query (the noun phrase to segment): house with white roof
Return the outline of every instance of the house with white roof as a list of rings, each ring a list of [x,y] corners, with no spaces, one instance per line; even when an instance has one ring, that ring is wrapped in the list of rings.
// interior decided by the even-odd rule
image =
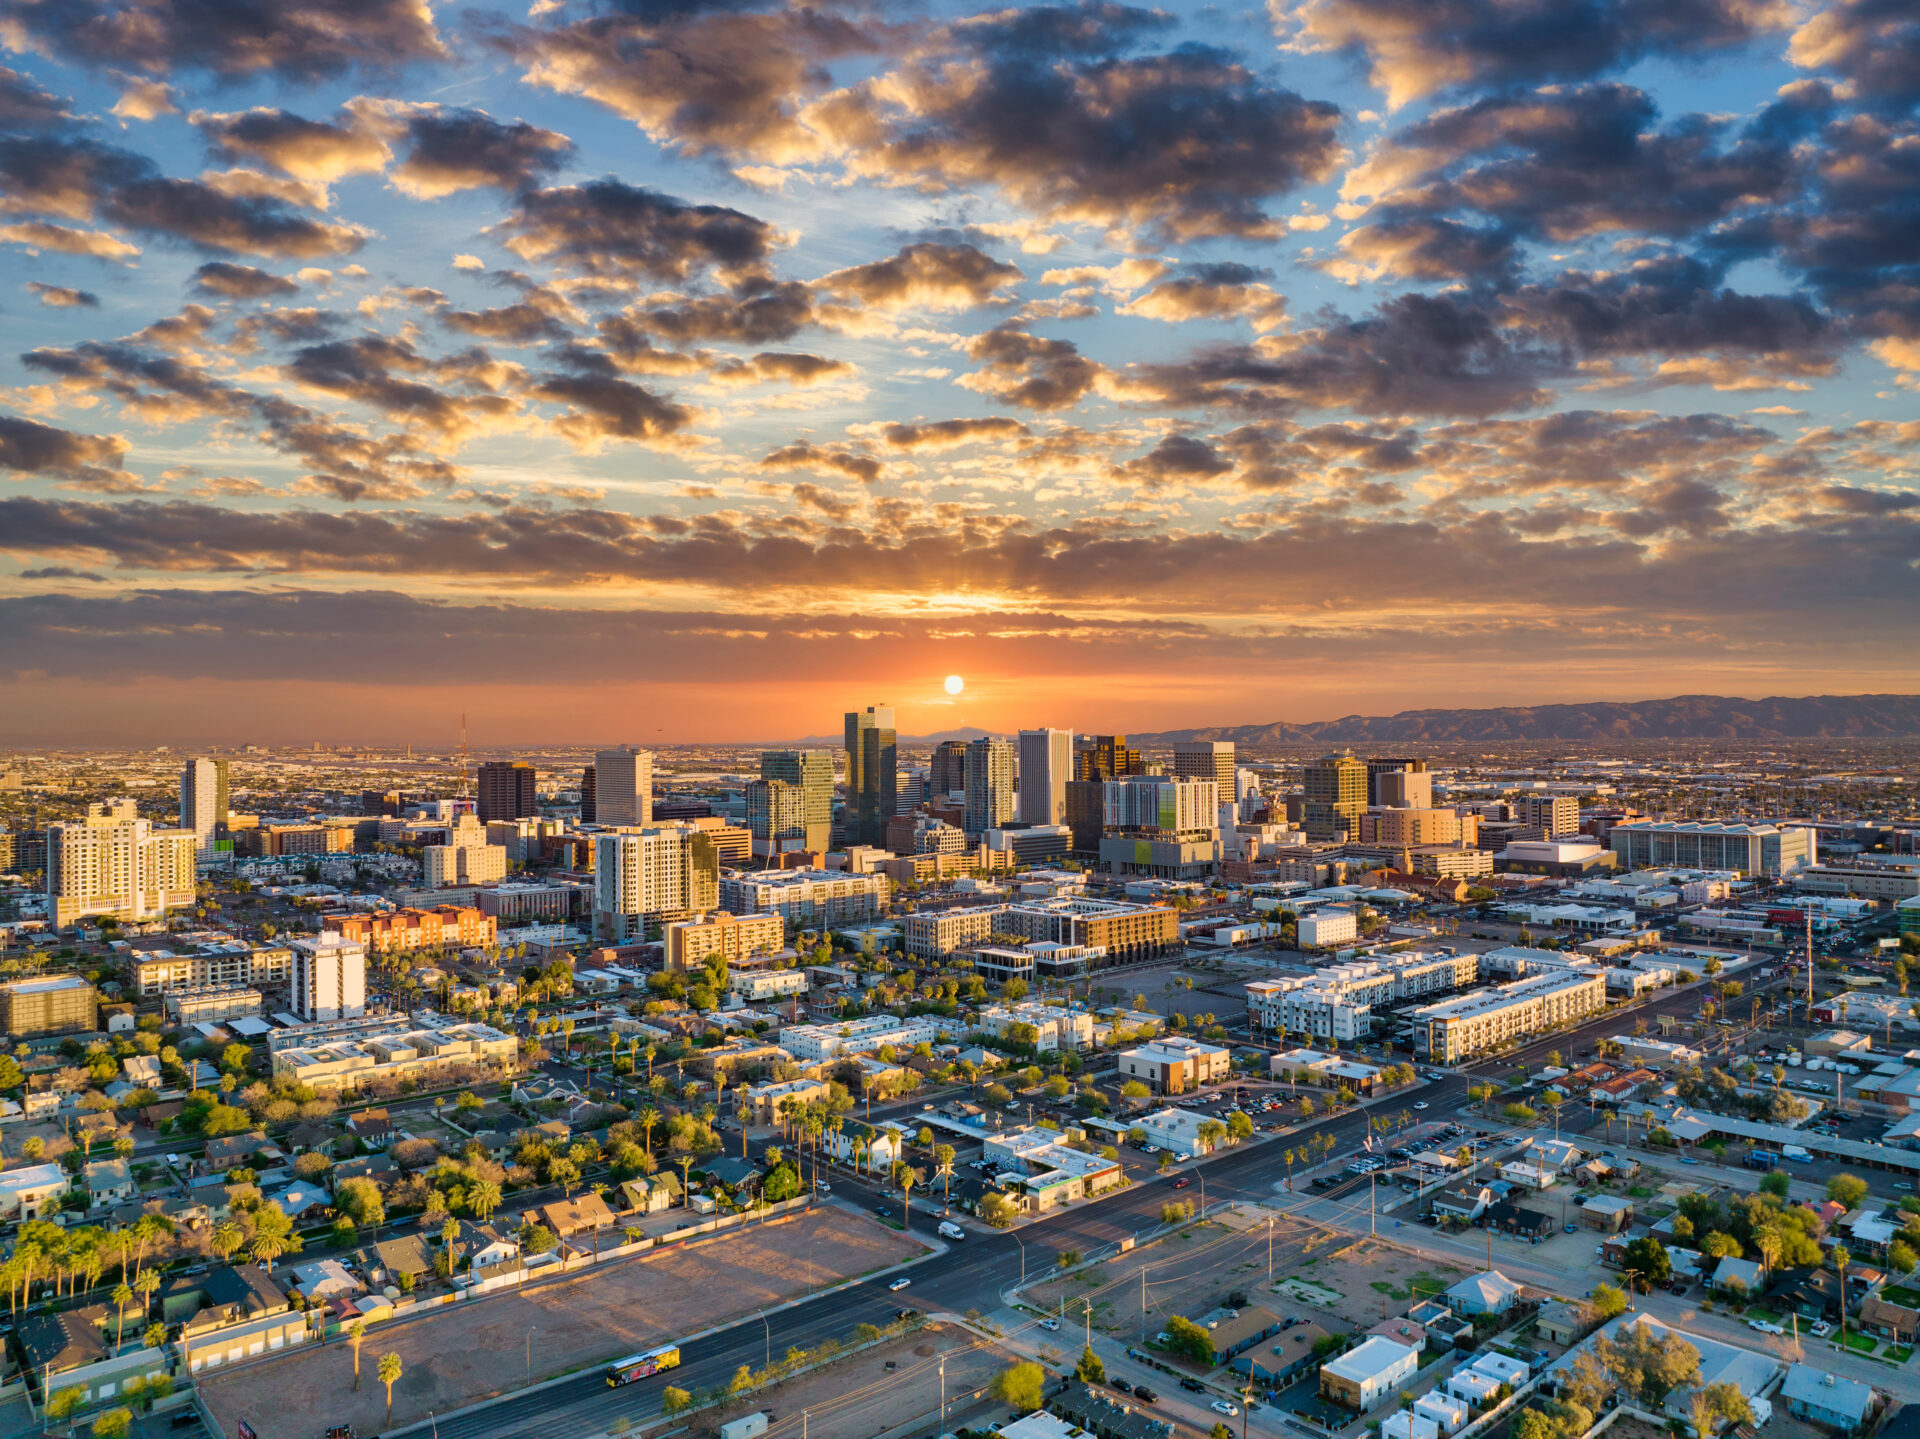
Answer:
[[[0,1221],[27,1221],[41,1219],[59,1207],[60,1199],[71,1186],[70,1177],[59,1164],[43,1163],[0,1172]]]
[[[1497,1315],[1506,1313],[1523,1292],[1522,1287],[1497,1270],[1488,1270],[1463,1280],[1445,1291],[1445,1297],[1454,1313],[1464,1316]]]

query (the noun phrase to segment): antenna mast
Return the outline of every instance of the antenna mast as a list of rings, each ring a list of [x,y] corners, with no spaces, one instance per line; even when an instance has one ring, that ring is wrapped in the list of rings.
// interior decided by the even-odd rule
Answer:
[[[469,773],[466,712],[461,712],[461,733],[460,748],[462,779],[461,798],[468,798],[470,783]]]

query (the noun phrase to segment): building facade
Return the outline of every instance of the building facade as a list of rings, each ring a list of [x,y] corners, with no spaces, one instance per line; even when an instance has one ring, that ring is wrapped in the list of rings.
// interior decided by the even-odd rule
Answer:
[[[670,921],[705,915],[720,905],[720,871],[718,853],[710,837],[693,825],[671,825],[595,836],[595,871],[594,926],[596,938],[618,942],[642,937]]]
[[[1358,835],[1361,817],[1368,806],[1368,765],[1350,754],[1330,754],[1303,768],[1303,799],[1302,822],[1309,839],[1330,841]]]
[[[720,906],[735,915],[777,914],[794,928],[838,927],[877,919],[887,912],[892,881],[883,873],[854,875],[838,871],[806,869],[763,873],[731,873],[720,879]]]
[[[712,957],[731,963],[760,955],[777,953],[785,944],[785,922],[779,914],[734,914],[721,910],[696,920],[675,921],[664,926],[666,968],[677,972],[703,965]]]
[[[92,805],[85,820],[49,825],[46,879],[50,918],[57,929],[88,919],[111,917],[123,923],[162,919],[172,909],[187,907],[196,901],[198,841],[193,830],[154,830],[148,821],[137,818],[131,801],[115,801],[108,805]]]
[[[237,941],[216,946],[200,945],[193,954],[165,950],[137,951],[130,964],[135,992],[142,997],[179,990],[230,987],[264,988],[288,983],[292,972],[292,951],[283,945],[252,946]],[[328,916],[322,923],[328,926],[339,916]]]
[[[824,750],[777,750],[763,753],[760,760],[760,779],[783,782],[799,792],[799,816],[793,823],[798,825],[801,844],[795,847],[814,853],[824,852],[830,848],[834,789],[834,767],[831,752]],[[762,836],[749,824],[756,840]]]
[[[1019,762],[1018,819],[1027,825],[1056,825],[1066,821],[1066,785],[1073,777],[1073,735],[1072,730],[1045,728],[1020,731],[1018,736]]]
[[[491,821],[509,821],[538,816],[537,775],[534,766],[524,761],[487,761],[480,765],[477,777],[477,816],[482,825]]]
[[[80,975],[61,975],[14,981],[0,986],[0,1032],[12,1038],[95,1031],[98,1024],[99,995],[92,984]]]
[[[1780,828],[1772,825],[1739,823],[1642,821],[1614,825],[1608,840],[1623,869],[1679,868],[1733,871],[1744,876],[1786,877],[1817,864],[1817,836],[1811,827]]]
[[[355,1018],[365,1014],[365,947],[337,933],[324,932],[318,936],[295,939],[292,943],[293,967],[290,983],[290,997],[295,1016],[312,1023]]]
[[[1486,989],[1414,1011],[1413,1030],[1416,1053],[1437,1063],[1449,1063],[1606,1009],[1606,982],[1603,972],[1544,974],[1502,987]]]
[[[628,746],[596,752],[592,786],[595,822],[603,825],[645,827],[652,823],[652,783],[653,753]]]
[[[898,756],[894,709],[890,706],[870,706],[864,712],[848,712],[845,716],[846,787],[851,834],[855,843],[878,846],[884,842],[884,826],[897,809]]]
[[[1015,777],[1015,747],[1006,740],[994,737],[983,737],[968,743],[965,765],[965,796],[964,827],[969,838],[975,838],[1012,820],[1016,810]]]
[[[195,834],[198,854],[204,859],[213,853],[217,833],[227,822],[227,762],[204,758],[188,760],[182,770],[180,781],[180,827]]]

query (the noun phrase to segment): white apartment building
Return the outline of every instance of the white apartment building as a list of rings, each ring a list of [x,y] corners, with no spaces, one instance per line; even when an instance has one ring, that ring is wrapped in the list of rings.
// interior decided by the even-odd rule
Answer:
[[[1124,1079],[1140,1079],[1157,1094],[1181,1093],[1231,1076],[1231,1053],[1226,1047],[1173,1035],[1162,1035],[1147,1044],[1121,1051],[1117,1057],[1119,1071]]]
[[[397,1031],[357,1040],[344,1039],[316,1045],[281,1049],[272,1053],[272,1072],[275,1079],[289,1079],[327,1093],[352,1088],[370,1078],[395,1075],[452,1063],[478,1064],[488,1062],[511,1065],[519,1054],[519,1040],[490,1026],[475,1023],[416,1030],[397,1027]]]
[[[652,823],[652,752],[625,746],[597,752],[595,758],[595,790],[596,820],[600,825],[646,827]]]
[[[1346,1041],[1363,1037],[1371,1031],[1371,1010],[1469,985],[1478,977],[1478,958],[1474,954],[1440,951],[1396,953],[1327,966],[1310,975],[1251,982],[1246,985],[1249,1015],[1260,1027]]]
[[[908,954],[916,958],[933,959],[943,958],[965,948],[985,943],[995,932],[1007,929],[1001,922],[1007,906],[985,905],[906,914],[901,921],[904,943]]]
[[[86,918],[111,916],[125,923],[165,918],[167,911],[192,905],[196,898],[198,844],[193,830],[154,830],[148,821],[136,817],[132,800],[118,800],[106,805],[92,805],[84,821],[56,823],[48,827],[47,890],[54,927],[63,928]]]
[[[870,1053],[889,1046],[900,1052],[910,1051],[919,1043],[933,1043],[942,1031],[940,1025],[928,1019],[904,1021],[893,1015],[877,1015],[845,1022],[787,1027],[781,1031],[777,1044],[799,1061],[817,1061]]]
[[[854,875],[836,871],[806,869],[757,873],[730,873],[719,880],[719,906],[734,914],[772,913],[782,916],[791,928],[824,928],[863,923],[880,918],[887,912],[891,881],[883,874]]]
[[[296,938],[291,945],[293,963],[290,984],[292,1012],[303,1021],[318,1022],[351,1019],[365,1014],[365,945],[332,932],[324,932],[317,936]]]
[[[1004,1039],[1016,1025],[1030,1025],[1036,1034],[1031,1041],[1040,1052],[1090,1049],[1093,1045],[1093,1015],[1086,1010],[1034,1003],[985,1007],[979,1012],[979,1027]]]
[[[1446,1064],[1605,1009],[1607,985],[1603,973],[1548,973],[1502,987],[1486,989],[1416,1010],[1412,1016],[1416,1054]]]
[[[263,988],[288,983],[292,972],[293,951],[285,946],[256,947],[228,939],[225,943],[197,945],[198,953],[186,954],[166,949],[136,952],[132,964],[136,992],[142,997],[185,989],[240,987]]]
[[[423,883],[425,888],[435,889],[497,882],[506,876],[508,865],[508,852],[506,846],[489,844],[487,828],[469,815],[449,827],[447,844],[427,846],[423,850]]]
[[[1355,942],[1359,937],[1358,916],[1354,910],[1331,907],[1312,911],[1299,917],[1297,921],[1297,942],[1301,949],[1326,948]]]
[[[750,1004],[807,993],[810,987],[809,977],[805,969],[769,970],[755,970],[747,971],[730,969],[727,978],[728,990]]]
[[[644,936],[648,927],[713,911],[720,899],[718,852],[710,838],[691,825],[670,825],[595,835],[594,930],[599,939],[621,941]]]
[[[1073,734],[1071,730],[1046,728],[1020,731],[1018,737],[1018,817],[1022,823],[1030,825],[1056,825],[1065,821],[1066,785],[1073,775]]]
[[[1036,979],[1058,981],[1082,978],[1099,968],[1106,955],[1105,947],[1061,944],[1046,941],[1039,941],[1023,945],[975,945],[970,952],[976,972],[989,982],[1002,983],[1015,978],[1031,983]]]

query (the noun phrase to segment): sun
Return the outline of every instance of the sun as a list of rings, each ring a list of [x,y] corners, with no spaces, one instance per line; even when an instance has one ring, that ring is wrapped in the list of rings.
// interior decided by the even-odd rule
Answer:
[[[947,694],[954,696],[960,695],[964,689],[965,683],[963,677],[957,674],[951,674],[944,680],[944,688]]]

